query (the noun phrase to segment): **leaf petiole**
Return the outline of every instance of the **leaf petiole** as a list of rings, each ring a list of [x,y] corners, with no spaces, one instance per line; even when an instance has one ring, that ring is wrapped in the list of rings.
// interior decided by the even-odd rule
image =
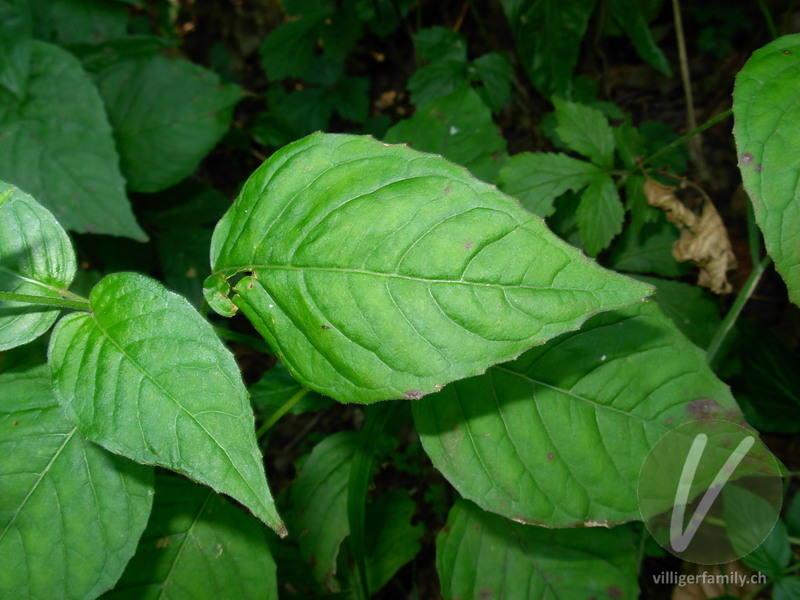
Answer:
[[[87,312],[91,311],[88,299],[83,298],[74,294],[67,292],[62,292],[62,296],[70,296],[68,297],[50,297],[38,295],[21,294],[0,291],[0,301],[13,302],[17,302],[32,305],[53,306]]]

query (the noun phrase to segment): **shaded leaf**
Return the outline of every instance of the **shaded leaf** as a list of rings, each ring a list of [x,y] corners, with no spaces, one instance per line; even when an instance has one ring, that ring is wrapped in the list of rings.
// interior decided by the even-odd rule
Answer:
[[[52,211],[61,224],[68,230],[126,236],[146,242],[146,236],[136,222],[125,194],[124,181],[119,170],[117,152],[101,98],[77,59],[59,47],[35,41],[32,45],[30,81],[27,95],[21,103],[10,105],[0,104],[0,178],[24,189]]]
[[[0,516],[0,595],[4,598],[32,598],[65,599],[94,598],[115,584],[133,553],[149,517],[153,498],[153,480],[152,469],[111,454],[84,439],[74,426],[66,421],[54,399],[47,367],[41,366],[27,371],[0,375]]]
[[[56,395],[67,417],[76,424],[84,436],[112,451],[141,462],[167,467],[229,495],[246,505],[255,515],[279,533],[286,534],[267,487],[261,456],[256,445],[252,411],[236,362],[208,325],[183,297],[173,294],[151,279],[133,273],[120,273],[108,276],[95,286],[90,296],[91,314],[75,313],[61,319],[51,337],[49,355]]]
[[[607,118],[599,110],[578,103],[568,102],[554,97],[556,117],[558,123],[557,132],[559,136],[569,148],[588,158],[595,164],[605,169],[613,167],[615,143],[615,139]]]
[[[577,213],[577,224],[587,252],[590,256],[595,256],[609,245],[615,236],[621,233],[625,211],[620,199],[616,186],[610,175],[602,173],[597,175],[581,195],[581,200]]]
[[[0,182],[0,286],[0,291],[51,297],[60,297],[73,281],[77,268],[75,256],[70,240],[53,215],[31,197],[13,186]],[[52,326],[61,309],[8,302],[0,302],[0,351],[25,344],[45,333]]]
[[[800,173],[800,106],[796,101],[796,83],[800,66],[800,33],[782,37],[756,51],[737,76],[734,91],[734,133],[744,185],[753,203],[756,220],[764,235],[767,250],[775,262],[776,268],[787,284],[790,300],[800,306],[800,192],[797,184]]]
[[[124,36],[127,28],[128,20],[126,8],[120,4],[115,4],[106,0],[59,0],[55,3],[51,0],[30,0],[34,16],[35,31],[38,38],[63,44],[94,44]]]
[[[370,402],[390,398],[418,398],[452,381],[482,372],[491,364],[509,359],[557,334],[577,327],[592,314],[628,304],[648,294],[649,287],[604,270],[550,233],[540,219],[525,211],[514,200],[470,176],[461,168],[437,157],[363,137],[315,134],[277,152],[250,177],[237,201],[216,228],[212,244],[213,276],[209,295],[226,293],[224,280],[239,273],[251,273],[236,284],[234,300],[272,346],[283,363],[303,385],[342,401]]]
[[[486,598],[513,598],[573,600],[627,598],[638,598],[636,538],[627,528],[604,529],[554,530],[522,525],[483,511],[470,502],[459,500],[450,511],[447,524],[436,539],[437,569],[442,586],[442,594],[445,599],[482,600]]]
[[[513,69],[505,54],[493,52],[484,55],[475,60],[472,65],[478,80],[482,82],[483,86],[477,90],[494,113],[501,110],[510,96],[513,73]]]
[[[464,86],[467,80],[467,70],[466,63],[448,60],[421,67],[415,71],[408,82],[407,87],[412,96],[412,102],[417,105],[423,105],[435,99],[452,94]]]
[[[689,272],[690,268],[687,263],[680,263],[676,261],[672,253],[672,247],[681,235],[676,228],[666,222],[663,216],[657,215],[658,221],[651,223],[645,223],[638,231],[631,227],[625,230],[616,244],[610,256],[610,264],[615,270],[644,273],[653,273],[667,277],[675,277],[683,275]]]
[[[277,363],[265,373],[263,377],[249,388],[252,403],[256,411],[264,421],[269,420],[289,403],[293,403],[289,409],[292,414],[300,414],[328,407],[333,404],[332,400],[317,393],[302,387],[292,376],[283,364]]]
[[[447,61],[452,61],[465,64],[467,59],[467,48],[466,41],[462,35],[449,28],[440,26],[419,30],[413,37],[413,41],[418,60],[425,63],[431,63]]]
[[[490,368],[485,375],[452,384],[438,394],[413,404],[414,416],[423,446],[435,465],[463,496],[487,509],[517,521],[559,527],[618,523],[641,518],[636,488],[642,463],[655,442],[682,423],[717,416],[734,421],[744,421],[729,390],[705,364],[705,354],[681,335],[653,302],[643,302],[624,309],[599,315],[588,321],[579,332],[568,333],[522,355],[516,361]]]
[[[291,76],[302,77],[311,64],[322,24],[330,12],[326,9],[322,8],[304,13],[301,18],[286,22],[266,36],[260,47],[261,63],[270,81],[277,81]]]
[[[105,595],[102,599],[192,600],[216,594],[223,597],[272,600],[278,597],[276,567],[259,522],[224,497],[182,478],[160,474],[156,478],[156,494],[151,518],[134,555],[114,590]]]
[[[30,64],[32,25],[32,19],[27,0],[6,0],[0,7],[0,87],[4,88],[18,99],[22,99],[26,93]]]
[[[625,31],[633,43],[640,57],[667,77],[672,76],[672,72],[668,61],[654,40],[647,23],[642,4],[639,0],[609,0],[608,5],[612,16]]]

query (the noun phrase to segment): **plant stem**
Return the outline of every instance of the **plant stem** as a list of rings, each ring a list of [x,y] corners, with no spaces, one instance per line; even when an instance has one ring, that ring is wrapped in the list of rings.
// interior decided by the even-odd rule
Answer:
[[[770,13],[763,0],[757,0],[759,7],[763,14],[768,28],[771,36],[773,40],[779,37],[778,31]]]
[[[31,305],[52,306],[88,312],[90,311],[89,301],[73,294],[70,294],[71,298],[64,298],[50,297],[37,295],[21,294],[10,292],[0,292],[0,301],[15,302],[25,303]]]
[[[711,118],[699,126],[673,141],[656,152],[642,160],[641,164],[644,165],[649,163],[660,156],[681,145],[691,139],[696,135],[715,125],[728,117],[732,114],[732,107],[725,111]]]
[[[220,338],[250,346],[251,347],[264,353],[271,355],[273,352],[267,343],[252,336],[240,333],[218,326],[213,326],[214,331]]]
[[[259,439],[281,418],[304,397],[309,393],[309,389],[303,388],[290,398],[273,413],[259,428],[256,432],[256,438]]]
[[[742,288],[733,304],[715,333],[707,349],[707,363],[713,367],[715,363],[721,358],[720,351],[723,344],[728,336],[745,305],[755,290],[764,272],[771,262],[771,258],[767,255],[756,265]]]

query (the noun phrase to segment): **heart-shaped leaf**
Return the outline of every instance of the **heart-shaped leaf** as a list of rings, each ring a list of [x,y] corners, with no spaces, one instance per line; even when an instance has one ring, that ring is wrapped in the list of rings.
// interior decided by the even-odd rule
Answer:
[[[90,298],[91,313],[74,313],[63,318],[55,328],[50,343],[49,353],[55,392],[66,415],[87,438],[116,453],[144,463],[160,465],[179,472],[232,497],[249,507],[257,517],[281,534],[286,535],[268,488],[261,456],[256,444],[252,409],[236,363],[210,327],[185,299],[164,289],[159,283],[138,274],[120,273],[105,277],[92,291]]]
[[[425,449],[435,465],[462,495],[488,510],[521,522],[560,527],[600,524],[608,525],[641,518],[636,491],[641,467],[652,446],[667,432],[688,421],[717,417],[743,423],[743,418],[727,386],[717,379],[705,362],[705,354],[685,338],[652,301],[594,317],[578,332],[566,334],[539,348],[532,349],[514,362],[490,368],[485,375],[453,384],[442,391],[413,405],[415,422]]]
[[[93,599],[116,583],[135,550],[149,517],[153,498],[153,469],[111,454],[83,438],[74,425],[65,420],[53,396],[48,368],[42,366],[23,372],[0,375],[0,554],[0,598]]]
[[[76,273],[76,259],[69,238],[51,213],[29,196],[13,186],[0,181],[0,278],[0,291],[20,294],[59,297],[69,287]],[[59,309],[3,301],[0,305],[0,350],[6,350],[29,342],[46,332],[55,321],[59,313]]]
[[[481,373],[490,365],[510,359],[556,335],[577,328],[591,315],[635,302],[651,292],[651,287],[605,270],[551,233],[541,219],[523,210],[519,203],[440,157],[381,143],[366,137],[314,134],[277,152],[251,176],[234,205],[217,226],[212,242],[212,276],[207,284],[209,303],[229,315],[228,307],[220,305],[227,279],[241,272],[249,274],[236,285],[233,300],[261,332],[293,375],[304,385],[342,401],[370,402],[390,398],[418,399],[454,380]]]
[[[790,299],[800,306],[800,188],[797,183],[800,176],[800,105],[797,101],[797,82],[800,75],[800,33],[782,37],[756,51],[737,76],[734,91],[734,133],[744,185],[753,203],[756,220],[764,235],[767,250],[774,260],[777,269],[787,284]]]

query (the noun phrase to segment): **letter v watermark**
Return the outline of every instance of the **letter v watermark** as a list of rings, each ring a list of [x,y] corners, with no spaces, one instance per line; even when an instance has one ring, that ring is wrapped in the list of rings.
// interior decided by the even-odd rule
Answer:
[[[690,490],[701,458],[708,441],[708,435],[700,433],[695,437],[683,467],[676,492],[670,524],[670,544],[676,552],[683,552],[688,547],[706,516],[732,474],[756,441],[754,436],[747,436],[741,441],[728,459],[717,473],[709,489],[706,491],[684,532],[683,525],[686,507],[688,503]]]

